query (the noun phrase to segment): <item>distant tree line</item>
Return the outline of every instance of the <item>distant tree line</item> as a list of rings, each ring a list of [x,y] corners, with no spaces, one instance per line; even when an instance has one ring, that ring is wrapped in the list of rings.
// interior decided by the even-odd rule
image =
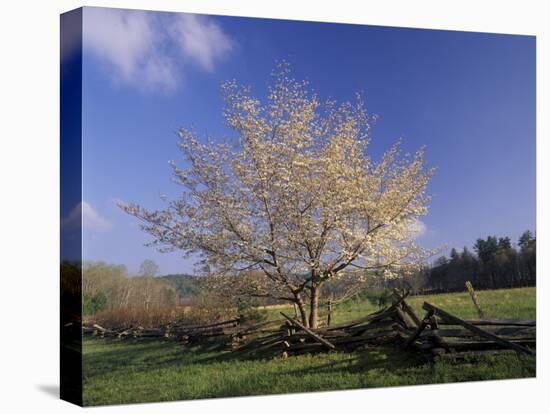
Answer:
[[[420,290],[439,291],[450,291],[463,290],[466,281],[471,281],[476,288],[483,289],[509,288],[536,285],[536,238],[531,231],[526,231],[521,235],[515,247],[509,237],[502,237],[490,236],[485,239],[478,238],[473,247],[473,252],[466,247],[459,251],[453,248],[448,256],[443,256],[437,259],[431,267],[427,267],[413,277],[412,283]]]
[[[200,289],[199,276],[190,275],[186,274],[169,274],[167,275],[160,276],[161,279],[173,285],[178,295],[180,302],[184,302],[190,298],[197,295]]]
[[[167,281],[154,276],[158,271],[158,267],[153,261],[147,260],[142,263],[138,275],[130,275],[125,266],[109,264],[101,262],[87,262],[82,265],[82,315],[89,315],[116,316],[139,319],[143,319],[141,315],[148,315],[152,317],[170,312],[177,303],[177,293],[175,287]]]
[[[204,276],[177,274],[155,277],[160,269],[153,261],[147,260],[142,263],[138,275],[130,275],[124,266],[91,261],[82,265],[82,315],[94,315],[97,319],[112,324],[132,322],[146,326],[173,318],[181,305],[191,305],[195,312],[186,316],[206,320],[233,315],[246,316],[251,310],[255,312],[258,305],[281,303],[273,298],[257,298],[237,289],[213,289]],[[389,280],[376,271],[368,273],[366,287],[358,290],[353,282],[362,271],[358,270],[346,272],[337,280],[327,284],[324,291],[325,296],[335,304],[347,299],[368,300],[381,304],[393,288],[407,289],[414,293],[428,293],[464,291],[466,281],[471,281],[476,289],[510,288],[536,285],[536,236],[530,231],[525,231],[515,244],[507,237],[490,236],[485,239],[477,239],[472,251],[466,247],[461,250],[451,249],[449,256],[441,256],[430,266],[425,266],[412,274],[403,275]],[[66,263],[62,269],[62,280],[65,291],[69,292],[72,285],[77,286],[81,270],[69,271],[72,267]],[[253,286],[255,279],[262,276],[251,270],[248,274],[246,286]],[[343,298],[335,302],[332,298]],[[260,315],[253,314],[255,320]]]

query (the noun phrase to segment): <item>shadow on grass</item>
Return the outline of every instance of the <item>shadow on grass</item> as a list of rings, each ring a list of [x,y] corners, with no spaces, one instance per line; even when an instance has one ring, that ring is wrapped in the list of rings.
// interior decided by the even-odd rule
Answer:
[[[93,339],[84,343],[85,400],[91,405],[118,402],[136,402],[294,393],[437,383],[471,381],[490,379],[521,378],[535,376],[534,364],[528,364],[522,369],[523,358],[515,355],[476,359],[460,363],[428,359],[422,354],[405,350],[400,346],[364,347],[349,352],[318,352],[282,358],[281,351],[268,350],[259,355],[245,355],[232,352],[215,344],[185,345],[173,341],[145,340],[138,341],[103,339]]]
[[[340,372],[353,373],[363,372],[374,369],[381,370],[397,370],[425,366],[429,361],[423,355],[419,355],[396,347],[378,347],[376,348],[362,348],[348,353],[350,357],[342,360],[332,361],[321,365],[294,370],[286,371],[285,374],[298,375],[302,375],[314,373],[333,374]]]
[[[179,344],[173,341],[145,340],[136,341],[109,339],[96,339],[101,348],[99,352],[92,352],[85,353],[85,363],[93,366],[97,364],[110,366],[146,363],[153,363],[157,366],[170,365],[187,365],[197,363],[215,363],[233,361],[260,361],[279,359],[282,353],[269,349],[255,353],[249,353],[245,351],[231,351],[225,345],[217,343],[193,344]],[[356,361],[356,369],[373,368],[419,365],[428,362],[421,356],[398,347],[363,347],[363,348],[351,351],[316,352],[301,354],[313,356],[334,353],[355,355],[351,358],[336,362],[340,364]],[[313,369],[323,369],[322,365]],[[327,367],[333,365],[327,363]]]
[[[125,340],[105,338],[89,340],[83,344],[85,350],[83,360],[85,379],[104,373],[107,368],[110,373],[123,372],[130,366],[135,367],[145,367],[154,366],[158,368],[213,363],[231,360],[231,352],[224,352],[224,347],[219,344],[184,345],[173,341],[161,341],[157,339],[145,340]]]

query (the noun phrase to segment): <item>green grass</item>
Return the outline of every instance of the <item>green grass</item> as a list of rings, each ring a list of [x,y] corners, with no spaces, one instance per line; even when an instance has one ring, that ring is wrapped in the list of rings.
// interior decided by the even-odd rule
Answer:
[[[134,342],[102,339],[84,339],[84,405],[96,405],[252,395],[319,391],[480,380],[535,377],[535,360],[527,356],[512,354],[479,357],[461,362],[453,362],[443,359],[428,361],[421,355],[394,348],[371,348],[349,353],[338,352],[290,357],[286,360],[281,358],[255,359],[238,359],[226,352],[202,348],[184,348],[179,344],[169,341]],[[479,292],[479,298],[488,317],[535,319],[535,288]],[[410,298],[409,303],[419,311],[424,300],[465,318],[475,318],[476,314],[468,294],[459,293]],[[376,309],[368,303],[351,303],[336,308],[335,321],[354,319]]]
[[[536,319],[535,294],[535,288],[518,288],[516,289],[504,289],[488,291],[478,291],[477,294],[481,306],[487,318],[532,319]],[[476,309],[468,292],[455,293],[432,295],[422,295],[410,297],[407,301],[415,310],[419,316],[425,314],[425,311],[421,309],[424,302],[428,302],[445,310],[450,313],[465,319],[477,319],[478,317]],[[345,320],[358,317],[365,314],[366,309],[350,304],[349,308],[344,308],[343,312],[339,312],[336,319],[341,318]],[[375,310],[372,304],[370,309]]]
[[[535,288],[530,287],[526,288],[506,289],[478,291],[477,295],[486,318],[529,319],[536,319],[535,294]],[[468,292],[454,293],[431,295],[420,295],[407,298],[407,302],[413,307],[416,313],[420,316],[426,313],[421,309],[424,302],[428,302],[464,319],[477,319],[478,315]],[[356,302],[351,300],[345,303],[334,306],[333,322],[337,323],[356,319],[380,309],[368,301]],[[280,311],[294,315],[294,310],[291,306],[283,308],[279,307],[268,309],[268,318],[273,319],[281,318]]]

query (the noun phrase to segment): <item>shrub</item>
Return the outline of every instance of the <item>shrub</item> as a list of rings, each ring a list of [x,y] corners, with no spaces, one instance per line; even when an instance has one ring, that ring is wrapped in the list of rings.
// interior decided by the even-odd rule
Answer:
[[[366,290],[361,293],[361,297],[368,300],[372,304],[381,308],[385,307],[391,304],[392,298],[392,293],[387,290]]]
[[[108,300],[107,296],[103,292],[99,292],[94,295],[87,294],[87,293],[83,294],[82,306],[83,314],[86,315],[94,315],[99,312],[107,308]]]
[[[93,315],[93,320],[105,328],[115,329],[124,328],[132,326],[136,327],[139,326],[146,328],[154,328],[176,320],[181,320],[186,319],[186,307],[162,306],[156,306],[146,309],[142,306],[129,306],[124,308],[108,309],[100,311]]]
[[[238,299],[238,304],[237,308],[239,317],[242,322],[248,321],[259,322],[263,321],[267,319],[267,310],[259,308],[260,304],[258,298],[242,297]]]

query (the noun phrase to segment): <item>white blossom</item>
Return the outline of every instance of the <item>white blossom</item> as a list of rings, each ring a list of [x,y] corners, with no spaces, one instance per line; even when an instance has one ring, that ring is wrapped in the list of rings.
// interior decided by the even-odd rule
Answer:
[[[221,87],[225,102],[224,115],[228,126],[235,131],[237,139],[231,145],[207,140],[201,143],[192,130],[179,130],[179,146],[185,162],[182,166],[172,163],[174,181],[182,186],[181,197],[171,201],[163,211],[149,211],[137,205],[124,206],[125,211],[143,220],[143,228],[160,248],[200,254],[202,266],[236,288],[247,290],[252,294],[287,299],[303,306],[306,300],[311,300],[311,312],[316,305],[312,300],[327,280],[354,274],[357,285],[363,284],[368,270],[380,270],[388,278],[394,277],[397,271],[417,267],[428,253],[415,244],[415,222],[426,213],[430,197],[424,192],[434,170],[424,168],[424,148],[409,156],[401,157],[399,142],[390,148],[377,163],[368,154],[373,118],[368,115],[362,97],[339,105],[330,100],[322,104],[306,83],[292,79],[287,64],[281,64],[275,71],[266,104],[252,96],[250,89],[230,80]]]

